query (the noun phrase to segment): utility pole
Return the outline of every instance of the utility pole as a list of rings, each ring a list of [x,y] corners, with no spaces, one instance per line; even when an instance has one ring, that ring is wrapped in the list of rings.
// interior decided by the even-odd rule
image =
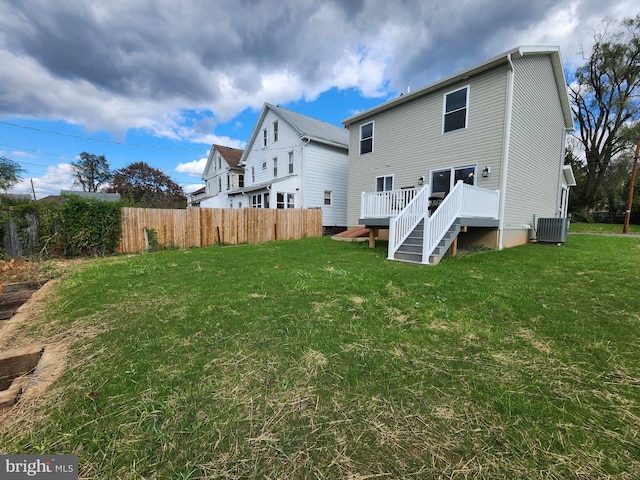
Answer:
[[[640,138],[637,143],[634,155],[634,159],[633,164],[630,181],[629,191],[627,204],[627,208],[625,213],[625,217],[623,229],[624,234],[628,233],[631,212],[634,192],[635,184],[635,180],[637,168],[638,159],[640,152]]]
[[[33,195],[33,199],[35,202],[36,198],[36,195],[34,185],[32,177],[30,180],[31,180],[31,187]]]

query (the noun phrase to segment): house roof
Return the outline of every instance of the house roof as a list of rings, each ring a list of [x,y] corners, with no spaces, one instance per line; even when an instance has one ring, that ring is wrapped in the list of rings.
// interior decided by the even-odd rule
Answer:
[[[341,127],[288,110],[278,106],[265,102],[249,139],[247,145],[252,145],[256,138],[261,128],[263,121],[270,109],[290,125],[298,134],[300,138],[307,139],[320,143],[341,148],[348,149],[349,139],[349,135],[348,131]],[[251,150],[248,148],[243,155],[243,161]]]
[[[216,149],[225,160],[230,167],[237,167],[244,151],[239,149],[223,146],[224,145],[213,144],[212,146]]]
[[[513,59],[529,55],[550,55],[555,79],[557,86],[566,129],[573,129],[573,120],[559,47],[555,46],[518,46],[487,61],[425,86],[408,94],[404,94],[375,107],[359,113],[342,121],[345,126],[347,126],[410,101],[478,74],[500,65],[507,64]]]

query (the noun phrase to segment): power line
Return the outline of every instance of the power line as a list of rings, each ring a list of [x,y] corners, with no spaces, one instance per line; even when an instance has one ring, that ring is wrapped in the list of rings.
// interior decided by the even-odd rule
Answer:
[[[13,127],[25,129],[44,133],[57,135],[72,138],[116,145],[141,148],[175,150],[198,151],[202,151],[202,148],[185,147],[165,146],[151,145],[127,143],[82,136],[59,132],[16,124],[4,121],[0,121],[0,124],[8,125]]]

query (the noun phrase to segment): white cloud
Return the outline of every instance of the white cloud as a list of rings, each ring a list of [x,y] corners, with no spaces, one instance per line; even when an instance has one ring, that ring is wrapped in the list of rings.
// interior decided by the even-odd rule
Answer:
[[[191,176],[200,176],[203,174],[205,166],[206,166],[207,158],[202,158],[200,159],[189,162],[183,163],[178,164],[175,169],[176,172],[189,174]]]
[[[190,184],[182,186],[184,191],[186,195],[193,192],[205,186],[205,184]]]
[[[42,198],[49,195],[59,195],[61,190],[67,190],[78,189],[73,184],[74,178],[73,167],[69,164],[61,163],[54,166],[49,166],[46,173],[41,178],[25,178],[11,189],[11,193],[32,194],[31,182],[33,181],[33,186],[36,194],[36,198]]]

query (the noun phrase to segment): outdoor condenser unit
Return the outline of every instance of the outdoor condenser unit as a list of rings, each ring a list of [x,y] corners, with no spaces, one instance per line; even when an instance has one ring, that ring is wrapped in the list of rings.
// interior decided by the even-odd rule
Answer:
[[[566,218],[539,218],[537,222],[536,236],[537,242],[550,243],[565,243],[567,238],[568,223]]]

